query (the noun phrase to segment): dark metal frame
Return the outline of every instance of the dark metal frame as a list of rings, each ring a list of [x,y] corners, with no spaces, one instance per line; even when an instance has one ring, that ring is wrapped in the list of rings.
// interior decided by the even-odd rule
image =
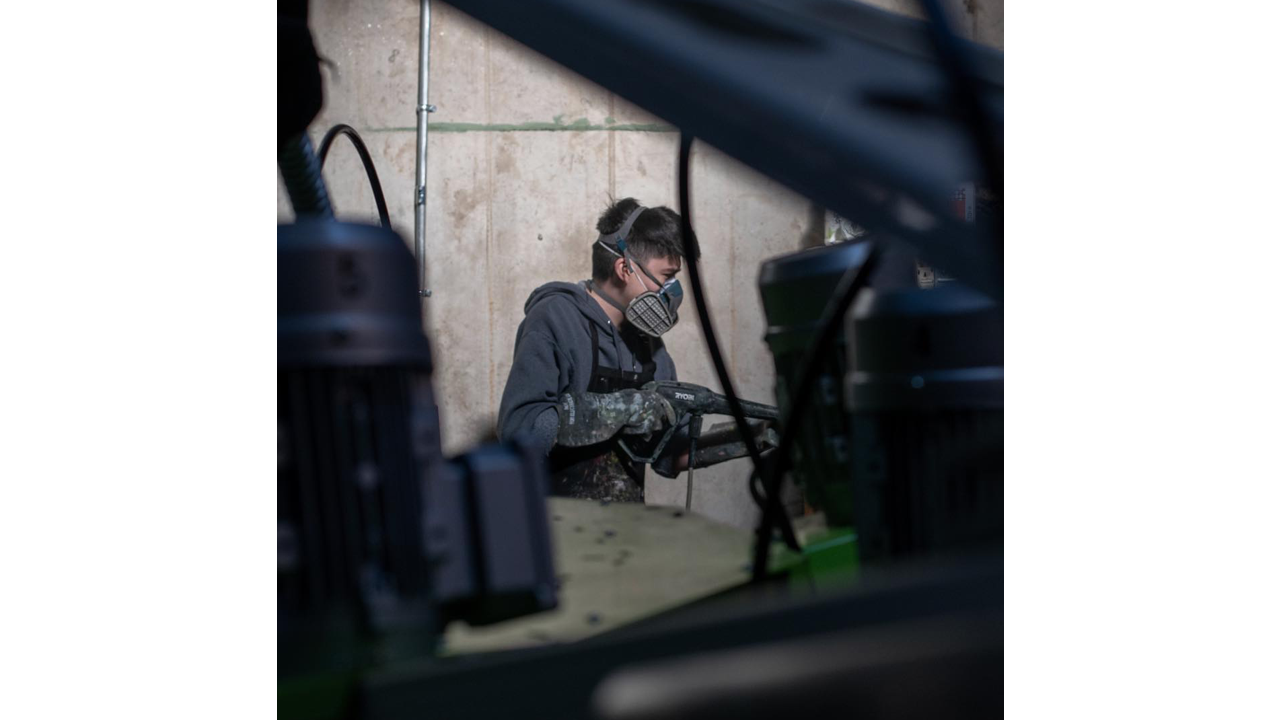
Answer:
[[[941,70],[925,23],[843,0],[637,0],[622,3],[593,0],[456,0],[455,7],[714,146],[811,199],[884,235],[909,242],[951,275],[998,299],[1002,293],[1002,278],[991,256],[992,228],[965,224],[947,209],[951,194],[959,184],[986,176],[963,113],[956,109],[948,75]],[[962,40],[955,42],[969,61],[972,90],[998,141],[1003,135],[1003,57],[999,52]]]

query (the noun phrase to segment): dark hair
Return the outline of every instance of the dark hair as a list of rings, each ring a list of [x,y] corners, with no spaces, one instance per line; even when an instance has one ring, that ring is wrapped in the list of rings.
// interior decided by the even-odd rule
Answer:
[[[636,260],[644,262],[656,257],[676,258],[684,255],[681,239],[681,219],[678,213],[665,206],[648,208],[637,217],[627,239],[627,248]],[[601,234],[614,233],[621,229],[630,213],[641,205],[633,197],[612,202],[597,221],[596,229]],[[618,256],[602,247],[600,243],[592,243],[592,272],[594,281],[602,282],[609,278]],[[695,253],[699,252],[696,235],[692,240]]]

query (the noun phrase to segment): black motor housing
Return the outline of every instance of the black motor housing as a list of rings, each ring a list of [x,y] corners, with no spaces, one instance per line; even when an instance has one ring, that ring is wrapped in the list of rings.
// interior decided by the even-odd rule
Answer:
[[[852,361],[845,385],[845,397],[851,416],[853,511],[861,559],[868,562],[1002,544],[1003,525],[1003,306],[953,281],[932,289],[868,290],[858,297],[848,319],[846,333],[852,340]]]
[[[279,675],[350,670],[430,652],[435,642],[428,562],[424,548],[422,471],[440,458],[438,422],[432,394],[430,346],[423,332],[416,266],[403,240],[390,230],[372,226],[316,220],[278,226],[278,377],[278,641]]]

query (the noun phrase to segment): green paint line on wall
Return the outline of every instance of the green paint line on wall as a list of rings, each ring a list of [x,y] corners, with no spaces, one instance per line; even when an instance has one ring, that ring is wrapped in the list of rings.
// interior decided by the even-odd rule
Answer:
[[[558,116],[554,122],[529,122],[516,124],[498,123],[474,123],[434,122],[428,124],[428,132],[547,132],[562,131],[585,132],[597,131],[620,132],[678,132],[678,128],[660,123],[633,123],[598,125],[591,124],[587,119],[581,118],[571,123],[566,124],[560,119],[564,116]],[[415,126],[402,127],[368,128],[362,131],[371,133],[388,132],[416,132]]]

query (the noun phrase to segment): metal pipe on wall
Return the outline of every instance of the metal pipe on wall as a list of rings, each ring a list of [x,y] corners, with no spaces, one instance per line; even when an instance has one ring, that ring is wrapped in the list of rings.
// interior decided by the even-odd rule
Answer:
[[[430,112],[435,112],[435,107],[428,104],[429,49],[430,45],[430,0],[422,0],[420,15],[420,40],[419,53],[417,115],[417,144],[415,186],[415,257],[418,265],[419,287],[420,296],[424,298],[431,296],[431,291],[426,288],[426,257],[425,252],[426,206],[427,146],[428,118]]]

